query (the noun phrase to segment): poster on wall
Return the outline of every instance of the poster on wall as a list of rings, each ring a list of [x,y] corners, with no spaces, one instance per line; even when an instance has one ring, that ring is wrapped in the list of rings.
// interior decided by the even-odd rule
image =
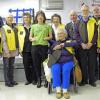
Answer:
[[[93,0],[93,2],[92,6],[99,6],[100,8],[100,0]]]

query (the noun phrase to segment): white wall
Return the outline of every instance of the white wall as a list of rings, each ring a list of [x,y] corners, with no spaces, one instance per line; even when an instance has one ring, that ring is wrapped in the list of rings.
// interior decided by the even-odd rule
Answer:
[[[37,11],[39,10],[39,5],[38,1],[40,0],[5,0],[3,1],[4,0],[0,1],[0,16],[3,16],[7,15],[5,14],[9,12],[8,11],[11,7],[11,9],[15,9],[20,8],[18,9],[28,8],[26,9],[30,8],[34,8],[36,12]]]
[[[60,14],[62,18],[62,22],[65,23],[69,22],[70,18],[69,20],[69,13],[71,9],[72,11],[72,9],[78,12],[80,12],[80,9],[81,5],[79,4],[81,4],[80,0],[64,0],[64,10],[59,11],[55,11],[51,10],[51,11],[44,10],[46,14],[48,17],[49,18],[55,13],[56,13]],[[84,3],[88,4],[90,7],[92,4],[92,0],[81,0],[85,2]],[[55,4],[55,6],[56,6],[56,5]]]
[[[11,7],[13,9],[22,8],[20,9],[27,8],[34,8],[36,13],[39,9],[39,0],[3,0],[1,1],[0,2],[0,14],[1,16],[5,16],[8,11]],[[64,0],[64,10],[59,11],[55,10],[57,11],[52,10],[50,11],[44,10],[46,14],[47,19],[48,18],[52,18],[50,17],[55,13],[56,13],[60,14],[62,18],[62,22],[65,23],[67,23],[69,20],[69,16],[68,15],[70,10],[73,9],[79,12],[80,10],[80,0]],[[93,0],[81,0],[83,1],[90,6],[91,6]]]

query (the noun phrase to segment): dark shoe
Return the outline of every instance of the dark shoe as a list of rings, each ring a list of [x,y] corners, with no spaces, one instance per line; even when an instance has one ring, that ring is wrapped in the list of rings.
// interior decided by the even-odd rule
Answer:
[[[79,86],[85,86],[85,83],[79,83]]]
[[[14,81],[15,82],[10,83],[12,84],[15,85],[18,85],[18,83]]]
[[[26,82],[25,85],[27,85],[31,84],[31,82]]]
[[[47,88],[48,86],[48,81],[45,81],[44,87]]]
[[[41,88],[41,82],[39,80],[37,83],[37,88]]]
[[[37,81],[33,81],[32,84],[35,85],[37,84]]]
[[[91,86],[96,87],[96,83],[90,83]]]
[[[11,84],[5,84],[5,86],[9,87],[13,87],[15,85]]]
[[[84,86],[89,83],[86,81],[79,83],[79,86]]]

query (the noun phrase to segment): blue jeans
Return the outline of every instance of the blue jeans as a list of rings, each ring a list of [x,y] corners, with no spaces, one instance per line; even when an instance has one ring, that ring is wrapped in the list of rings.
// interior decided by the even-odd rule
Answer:
[[[10,84],[15,81],[14,80],[13,77],[14,79],[13,73],[14,75],[14,67],[15,57],[9,57],[11,58],[3,57],[3,61],[4,69],[4,74],[5,84]]]
[[[68,89],[70,84],[70,75],[71,71],[74,66],[74,62],[73,61],[69,61],[71,62],[67,62],[62,64],[57,63],[52,65],[52,74],[53,82],[53,86],[54,88],[59,87],[63,86],[61,87],[64,89]]]

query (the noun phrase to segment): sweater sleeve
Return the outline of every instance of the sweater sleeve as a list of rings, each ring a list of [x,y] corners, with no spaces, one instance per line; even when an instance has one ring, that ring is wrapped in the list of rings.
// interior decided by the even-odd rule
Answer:
[[[5,32],[3,28],[1,29],[2,35],[1,34],[2,44],[3,50],[5,53],[9,53],[9,50],[7,45]]]
[[[76,40],[68,40],[64,43],[64,47],[73,47],[78,46],[78,44]]]

